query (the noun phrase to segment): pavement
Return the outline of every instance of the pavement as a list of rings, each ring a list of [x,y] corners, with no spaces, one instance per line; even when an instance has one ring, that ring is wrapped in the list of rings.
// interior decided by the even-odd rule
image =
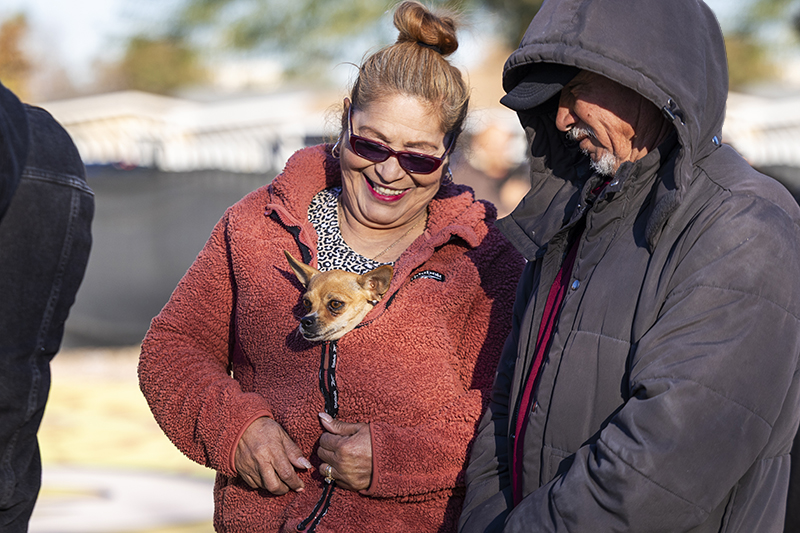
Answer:
[[[30,533],[210,533],[214,531],[212,523],[214,473],[184,457],[160,430],[139,390],[136,374],[139,346],[118,348],[65,349],[53,359],[50,396],[39,433],[39,438],[43,465],[43,486],[29,526]]]

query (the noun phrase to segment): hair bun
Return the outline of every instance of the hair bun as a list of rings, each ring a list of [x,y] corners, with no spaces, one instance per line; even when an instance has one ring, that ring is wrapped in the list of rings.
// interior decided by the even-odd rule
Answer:
[[[394,25],[400,32],[396,43],[415,42],[421,45],[432,49],[447,57],[458,49],[458,41],[456,37],[456,21],[452,14],[441,12],[434,13],[420,3],[414,0],[405,0],[396,10],[394,16]]]

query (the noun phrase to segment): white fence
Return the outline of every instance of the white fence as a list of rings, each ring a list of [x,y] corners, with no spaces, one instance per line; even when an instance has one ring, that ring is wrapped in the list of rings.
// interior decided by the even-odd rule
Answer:
[[[318,103],[320,98],[309,92],[290,92],[205,103],[165,97],[133,91],[127,91],[42,104],[69,132],[86,164],[117,164],[155,168],[160,170],[181,172],[210,169],[250,173],[265,172],[281,167],[291,154],[305,144],[306,139],[323,137],[327,110]]]

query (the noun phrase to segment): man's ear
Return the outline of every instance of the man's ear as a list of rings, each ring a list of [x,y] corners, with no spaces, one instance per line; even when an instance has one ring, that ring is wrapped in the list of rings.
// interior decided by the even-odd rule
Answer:
[[[304,287],[308,287],[309,282],[313,276],[319,273],[318,270],[295,259],[288,251],[284,250],[285,254],[290,266],[298,279]]]
[[[380,299],[388,290],[393,272],[393,268],[389,265],[381,265],[379,267],[359,276],[358,281],[359,285],[366,290],[370,291],[375,295],[375,299]]]

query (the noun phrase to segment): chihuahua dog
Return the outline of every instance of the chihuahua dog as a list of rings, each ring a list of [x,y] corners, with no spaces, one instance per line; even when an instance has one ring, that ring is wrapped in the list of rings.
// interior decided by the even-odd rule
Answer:
[[[293,271],[306,290],[303,296],[303,304],[307,313],[300,321],[299,331],[306,340],[313,341],[336,341],[357,326],[388,290],[394,268],[388,265],[382,265],[362,275],[339,270],[322,272],[297,260],[288,252],[284,252]]]

